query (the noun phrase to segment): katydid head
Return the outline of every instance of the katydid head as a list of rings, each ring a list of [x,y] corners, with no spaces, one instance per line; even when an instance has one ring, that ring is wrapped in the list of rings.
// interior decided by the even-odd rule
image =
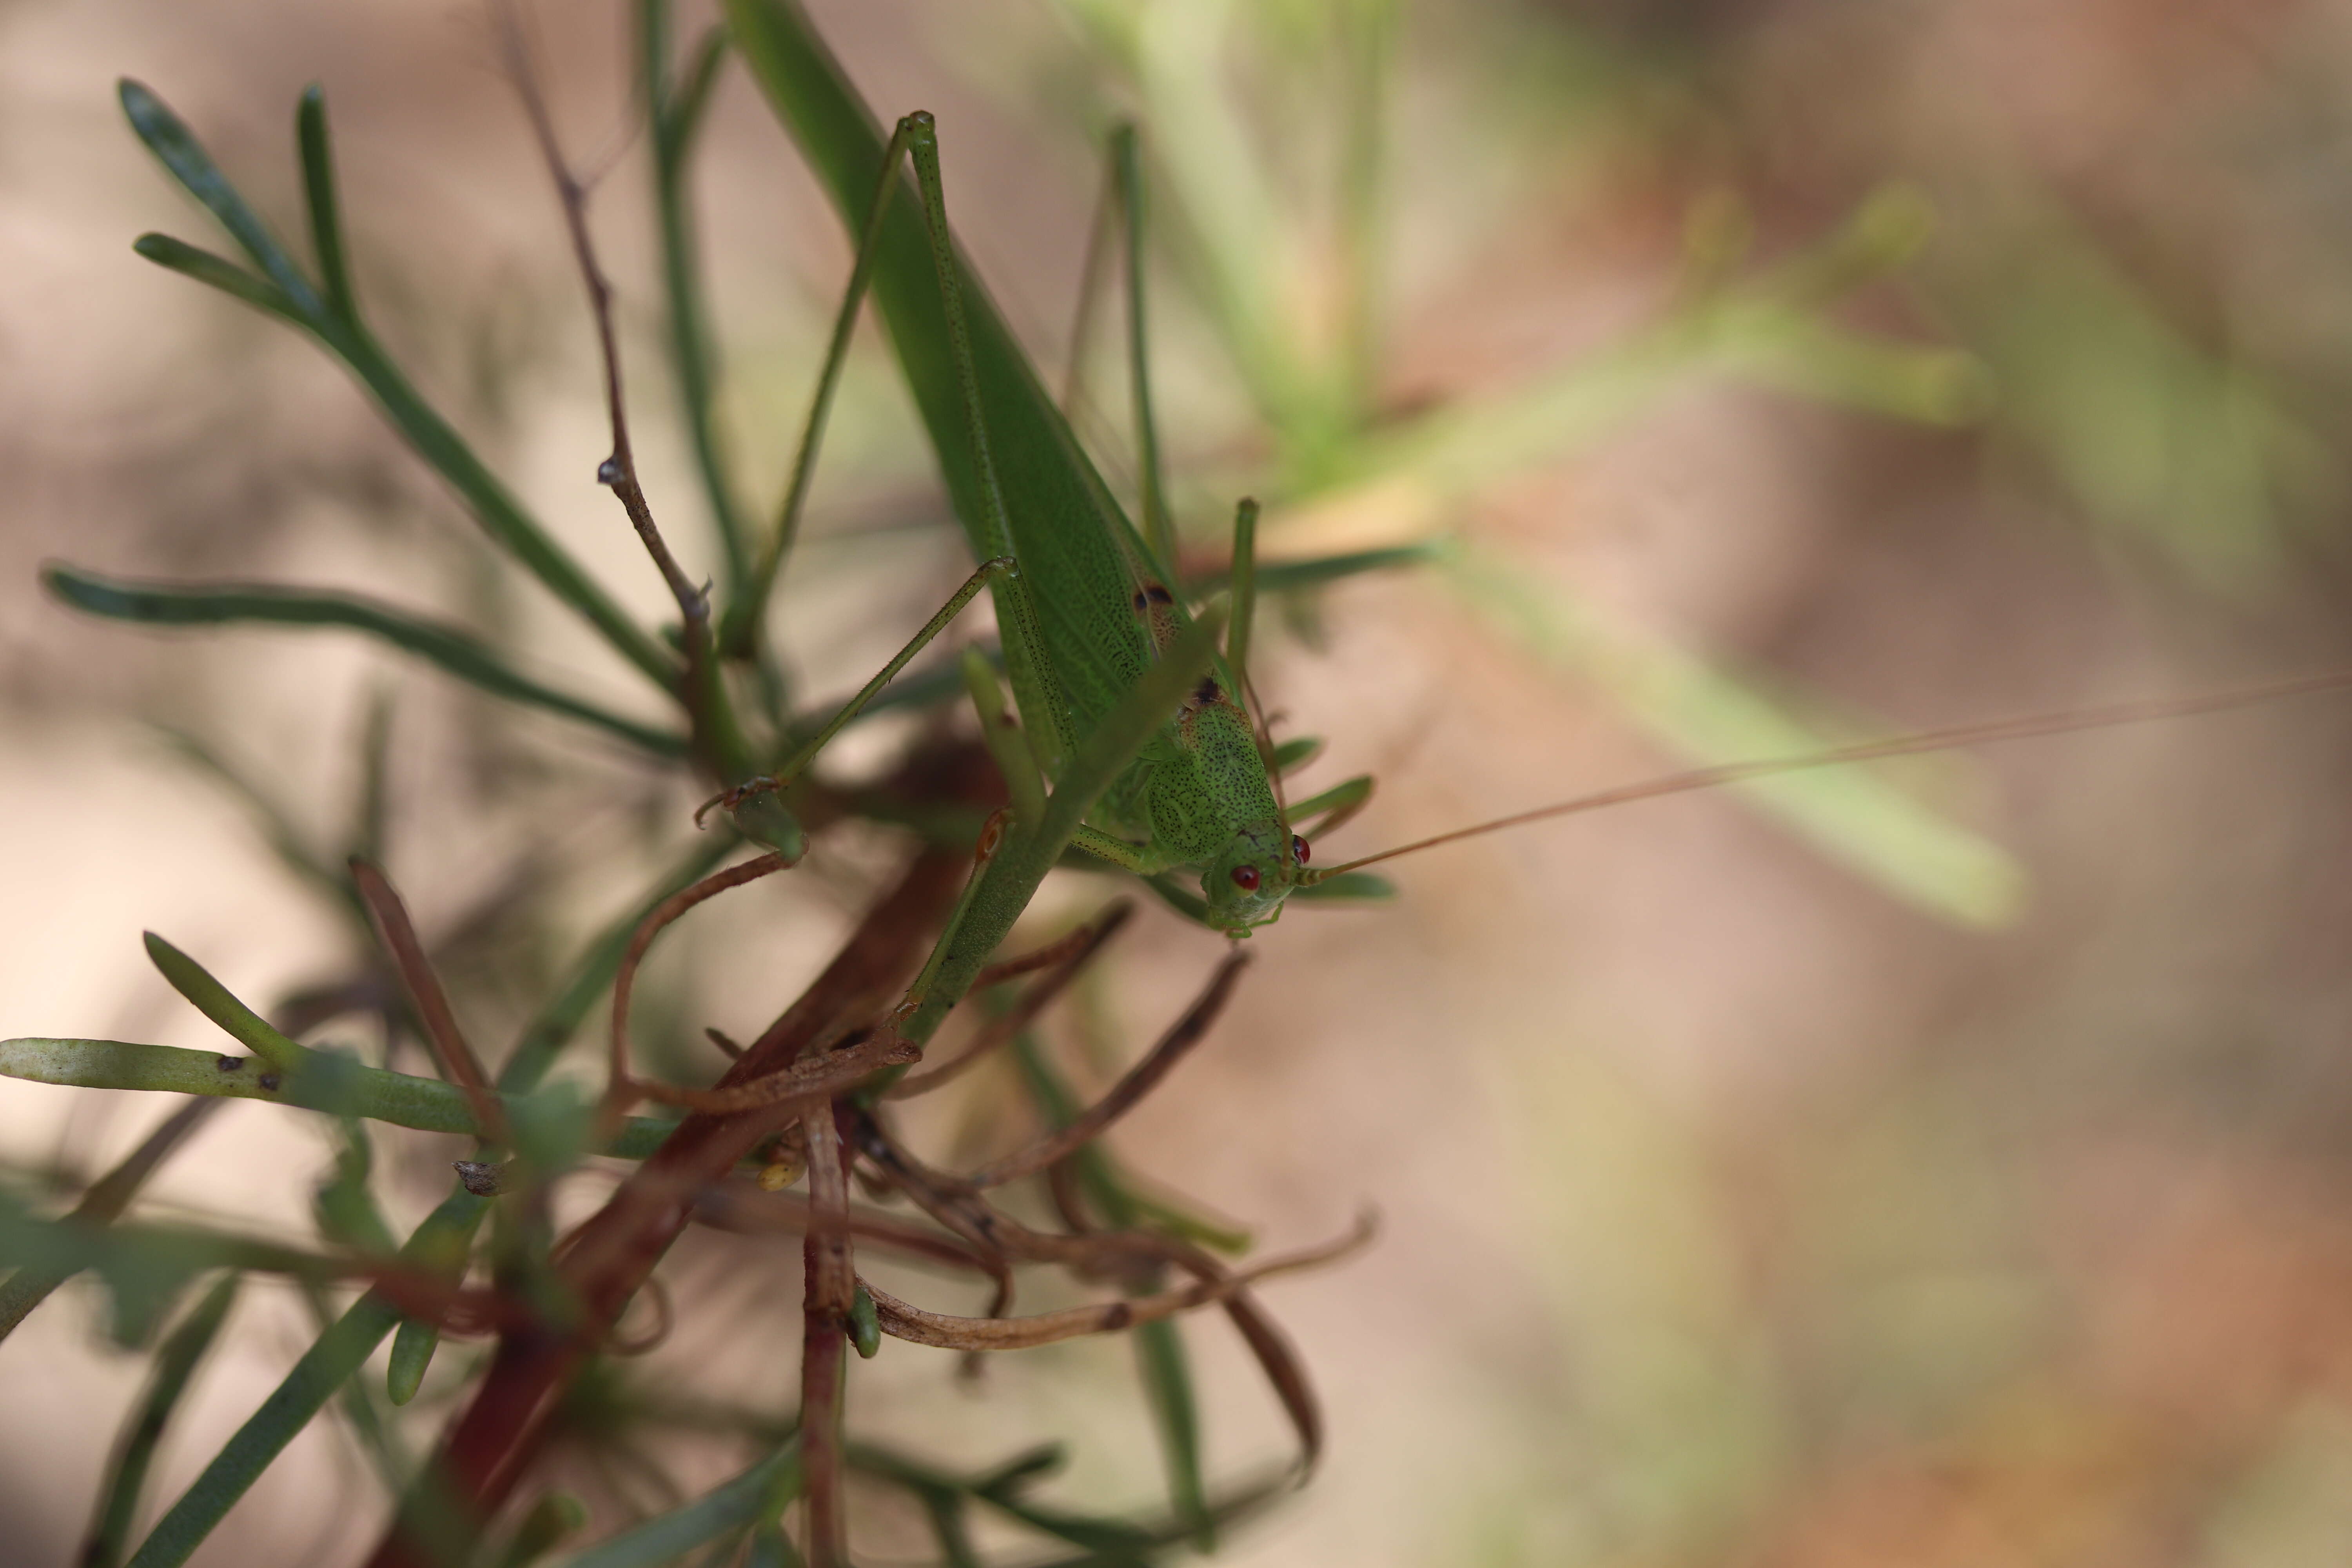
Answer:
[[[1282,820],[1276,819],[1244,827],[1205,871],[1202,884],[1209,925],[1231,936],[1246,936],[1251,929],[1276,921],[1289,892],[1298,885],[1307,854],[1305,840],[1290,833]]]

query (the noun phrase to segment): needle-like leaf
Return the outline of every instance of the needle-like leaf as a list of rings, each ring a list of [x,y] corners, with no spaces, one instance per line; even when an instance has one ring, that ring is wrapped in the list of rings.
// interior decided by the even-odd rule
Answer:
[[[43,571],[44,583],[58,598],[89,614],[151,626],[203,626],[245,624],[338,627],[359,631],[415,655],[490,694],[594,725],[658,757],[672,758],[685,754],[686,737],[623,717],[585,700],[549,688],[517,672],[472,634],[355,595],[263,584],[129,583],[53,563]]]
[[[89,1536],[77,1561],[84,1568],[118,1568],[135,1521],[140,1497],[156,1448],[194,1373],[215,1338],[236,1298],[243,1276],[234,1270],[224,1274],[160,1346],[146,1391],[119,1436],[102,1484]]]

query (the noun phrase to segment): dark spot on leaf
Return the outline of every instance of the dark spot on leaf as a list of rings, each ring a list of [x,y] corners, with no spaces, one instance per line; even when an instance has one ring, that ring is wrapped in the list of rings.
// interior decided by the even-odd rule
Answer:
[[[1215,702],[1221,695],[1221,689],[1213,676],[1204,676],[1196,686],[1192,695],[1194,702],[1199,705],[1206,705]]]
[[[235,1073],[242,1070],[246,1058],[235,1056],[223,1055],[216,1058],[215,1065],[217,1070],[226,1073]]]
[[[274,1092],[280,1087],[281,1079],[278,1073],[270,1072],[262,1074],[257,1081],[259,1086],[264,1091]]]
[[[490,1163],[468,1161],[456,1161],[453,1165],[465,1190],[475,1196],[488,1197],[497,1195],[500,1190],[501,1167]]]

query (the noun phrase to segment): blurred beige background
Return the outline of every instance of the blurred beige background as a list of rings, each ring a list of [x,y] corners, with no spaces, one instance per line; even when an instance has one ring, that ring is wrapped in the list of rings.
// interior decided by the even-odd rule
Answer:
[[[1334,1431],[1315,1483],[1224,1557],[1238,1564],[2213,1564],[2340,1563],[2352,1551],[2352,724],[2338,699],[2012,746],[1897,777],[2005,847],[2025,877],[2019,911],[1990,930],[1922,913],[1745,804],[1697,795],[1570,820],[1399,862],[1402,898],[1378,910],[1296,910],[1254,942],[1259,963],[1209,1046],[1113,1140],[1133,1165],[1280,1247],[1378,1205],[1380,1244],[1345,1267],[1265,1291],[1315,1369]],[[1834,307],[1855,328],[1971,354],[1997,395],[1970,424],[1917,424],[1722,374],[1698,363],[1428,521],[1627,646],[1668,649],[1839,723],[1913,728],[2351,662],[2342,451],[2352,388],[2352,8],[2316,1],[1618,0],[1406,5],[1371,402],[1394,414],[1499,396],[1675,310],[1694,218],[1753,231],[1752,273],[1814,245],[1888,180],[1906,181],[1940,216],[1925,252]],[[121,125],[112,83],[147,81],[187,118],[251,195],[292,228],[294,97],[324,85],[362,291],[396,355],[631,607],[656,619],[662,587],[592,478],[603,454],[577,283],[479,11],[467,5],[20,3],[0,14],[0,1032],[212,1042],[142,960],[152,927],[246,995],[281,996],[352,962],[327,901],[279,867],[247,811],[157,738],[160,721],[262,778],[324,849],[348,816],[356,737],[377,691],[395,702],[391,867],[429,931],[510,894],[528,940],[468,949],[468,1018],[507,1033],[569,946],[684,843],[691,791],[347,637],[152,637],[69,616],[33,574],[52,557],[128,574],[334,583],[495,629],[536,668],[635,705],[628,681],[531,589],[499,576],[469,525],[334,368],[276,326],[133,257],[137,233],[215,242]],[[992,287],[1048,363],[1058,363],[1097,176],[1090,136],[1130,100],[1087,17],[1203,30],[1231,118],[1277,189],[1309,190],[1330,160],[1309,82],[1328,5],[812,5],[872,100],[940,111],[957,221]],[[1489,606],[1433,575],[1343,584],[1266,639],[1263,688],[1297,730],[1329,737],[1314,788],[1363,769],[1381,775],[1372,807],[1339,842],[1369,848],[1679,765],[1593,670],[1536,656]],[[728,374],[725,405],[748,496],[771,496],[847,252],[764,107],[730,66],[703,152],[699,197]],[[843,395],[784,638],[812,692],[845,690],[961,572],[919,432],[870,340]],[[1043,1436],[1071,1441],[1062,1496],[1148,1508],[1158,1464],[1122,1346],[1024,1353],[959,1385],[949,1356],[895,1344],[853,1377],[852,1427],[973,1466]],[[107,1343],[95,1293],[68,1289],[0,1348],[0,1560],[63,1561],[142,1363]],[[755,1028],[819,962],[892,848],[877,837],[697,919],[656,969],[647,1032]],[[682,1324],[652,1359],[626,1370],[665,1390],[790,1408],[797,1348],[797,1248],[698,1236],[665,1271]],[[1178,500],[1204,551],[1270,450],[1180,264],[1154,273]],[[299,1237],[330,1147],[319,1129],[247,1104],[228,1106],[142,1200]],[[201,1563],[351,1561],[385,1506],[357,1447],[323,1420],[263,1479]],[[698,569],[709,557],[656,340],[639,160],[625,157],[598,196],[620,283],[648,488]],[[290,1292],[250,1290],[164,1447],[154,1503],[173,1497],[308,1341],[309,1310]],[[0,1156],[34,1183],[100,1172],[161,1118],[162,1103],[0,1084]],[[601,1529],[740,1463],[740,1446],[686,1431],[617,1430],[551,1472],[593,1500]],[[626,130],[621,10],[597,3],[536,12],[561,120],[588,162]],[[1138,1048],[1214,962],[1218,942],[1150,910],[1085,998],[1120,1051]],[[1270,1399],[1221,1322],[1191,1329],[1217,1470],[1280,1456]],[[456,1141],[378,1140],[403,1224],[434,1201]],[[1265,240],[1277,297],[1313,320],[1320,207]],[[917,1124],[942,1148],[984,1141],[1006,1088],[985,1080]],[[1369,536],[1391,525],[1376,495],[1272,527]],[[908,1519],[877,1500],[859,1534],[876,1562],[924,1551]],[[458,1357],[403,1420],[420,1446],[447,1415]],[[1066,919],[1107,885],[1076,879],[1047,901]],[[871,767],[903,730],[863,736],[841,761]]]

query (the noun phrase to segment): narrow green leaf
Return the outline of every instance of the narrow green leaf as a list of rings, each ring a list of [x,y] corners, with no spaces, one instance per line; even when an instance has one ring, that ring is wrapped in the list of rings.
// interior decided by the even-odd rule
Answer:
[[[172,747],[238,802],[254,817],[272,852],[285,868],[338,901],[358,910],[353,891],[343,871],[315,854],[305,841],[290,813],[264,788],[194,734],[167,728],[162,733]]]
[[[127,1568],[176,1568],[198,1547],[272,1461],[359,1368],[398,1321],[398,1310],[374,1291],[364,1293],[312,1346],[156,1526],[131,1561]],[[428,1246],[436,1233],[474,1223],[483,1200],[460,1193],[445,1201],[419,1227],[403,1254],[404,1258]]]
[[[234,1271],[224,1274],[196,1307],[178,1324],[158,1351],[146,1391],[119,1436],[101,1487],[89,1535],[78,1561],[82,1568],[118,1568],[135,1521],[141,1493],[156,1448],[188,1384],[226,1319],[240,1286],[241,1276]]]
[[[392,424],[466,501],[483,529],[559,597],[598,628],[613,647],[667,692],[675,692],[678,664],[602,589],[527,511],[447,423],[424,400],[352,313],[333,313],[182,121],[146,88],[127,79],[120,86],[121,100],[134,130],[185,188],[197,196],[257,262],[275,291],[259,294],[251,279],[226,263],[163,236],[140,241],[141,253],[287,318],[309,331],[361,380]],[[312,199],[314,222],[329,222],[337,273],[342,270],[340,216],[334,212],[322,111],[314,142],[307,119],[301,124],[306,187]]]
[[[1139,1367],[1160,1435],[1160,1443],[1169,1475],[1171,1500],[1177,1517],[1191,1522],[1192,1542],[1204,1553],[1215,1551],[1215,1532],[1210,1515],[1202,1456],[1202,1442],[1197,1401],[1179,1324],[1164,1320],[1140,1325],[1133,1334]]]
[[[309,325],[293,301],[267,279],[258,278],[224,258],[162,234],[151,232],[138,237],[132,247],[135,253],[155,264],[191,278],[299,326]]]
[[[777,1502],[789,1500],[800,1488],[800,1457],[796,1442],[759,1462],[706,1495],[565,1560],[564,1568],[656,1568],[728,1531],[751,1525]]]
[[[299,315],[316,320],[323,311],[318,294],[277,240],[186,126],[151,89],[127,77],[119,82],[119,98],[134,131],[176,180],[208,210],[286,297]]]
[[[215,1107],[212,1100],[196,1100],[184,1105],[146,1137],[124,1160],[88,1189],[70,1215],[76,1224],[93,1230],[111,1224],[165,1158],[200,1127]],[[34,1310],[78,1270],[78,1266],[26,1264],[0,1282],[0,1339],[4,1339]]]
[[[803,1560],[780,1525],[771,1523],[756,1527],[743,1568],[803,1568]]]
[[[346,321],[356,321],[356,308],[349,275],[322,90],[315,82],[304,89],[298,109],[298,140],[312,244],[329,311]]]
[[[1339,874],[1322,882],[1296,889],[1291,897],[1314,901],[1379,901],[1393,899],[1396,891],[1394,882],[1375,873],[1351,871]]]
[[[289,626],[341,627],[364,633],[412,653],[489,693],[594,725],[658,756],[673,758],[686,753],[685,737],[638,723],[583,700],[544,686],[515,671],[470,633],[445,624],[429,621],[358,595],[258,584],[179,584],[116,581],[54,563],[43,569],[43,582],[55,595],[74,607],[109,618],[153,626],[195,626],[247,623]]]
[[[312,1053],[272,1026],[234,995],[197,963],[151,931],[142,936],[150,960],[178,993],[229,1035],[283,1074],[296,1074],[310,1061]]]
[[[688,153],[704,121],[719,70],[727,57],[729,39],[724,26],[714,24],[703,33],[683,74],[670,106],[669,134],[677,156]]]
[[[334,1051],[309,1052],[303,1072],[280,1077],[265,1059],[144,1044],[75,1038],[24,1037],[0,1041],[0,1077],[62,1086],[143,1090],[257,1100],[433,1131],[479,1135],[470,1107],[461,1089],[443,1081],[372,1068]],[[673,1120],[636,1117],[602,1152],[624,1159],[644,1159],[658,1146],[677,1126]],[[547,1120],[537,1096],[506,1093],[500,1097],[509,1121],[528,1123]],[[576,1095],[564,1095],[563,1112],[576,1110]]]
[[[724,31],[714,26],[701,40],[698,55],[675,100],[669,79],[670,0],[640,0],[638,14],[640,89],[652,110],[656,213],[667,309],[668,345],[684,416],[710,513],[725,557],[730,585],[741,582],[751,567],[747,529],[730,479],[714,409],[717,376],[686,163],[723,53]]]
[[[382,864],[385,858],[390,804],[389,784],[394,701],[390,688],[379,684],[372,693],[362,734],[359,784],[350,840],[355,855],[374,864]]]
[[[354,1119],[341,1119],[340,1142],[331,1175],[314,1192],[313,1209],[321,1234],[333,1243],[359,1251],[389,1256],[396,1247],[372,1191],[373,1149],[363,1123]]]
[[[1296,560],[1259,560],[1255,567],[1257,588],[1261,594],[1298,590],[1318,586],[1355,575],[1425,564],[1442,557],[1446,547],[1442,542],[1432,542]],[[1186,583],[1186,594],[1196,598],[1224,585],[1224,576],[1214,574],[1192,579]]]
[[[586,1507],[580,1500],[567,1493],[552,1492],[541,1496],[520,1521],[496,1562],[497,1568],[527,1568],[585,1526],[589,1521]]]

